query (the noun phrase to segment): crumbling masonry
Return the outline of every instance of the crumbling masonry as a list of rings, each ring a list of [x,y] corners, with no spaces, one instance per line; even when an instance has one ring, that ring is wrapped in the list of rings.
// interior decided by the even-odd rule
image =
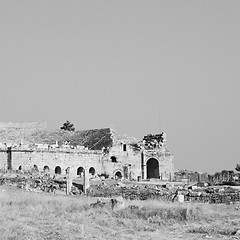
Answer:
[[[49,172],[51,174],[65,174],[65,169],[70,167],[74,177],[82,176],[84,171],[92,177],[104,175],[113,178],[123,178],[135,180],[155,178],[165,180],[172,180],[174,169],[173,160],[173,156],[167,149],[165,133],[145,136],[142,141],[138,141],[134,138],[119,134],[115,131],[109,128],[88,130],[69,132],[58,130],[47,130],[45,122],[15,122],[13,123],[0,123],[0,169],[5,170],[9,170],[28,171],[32,170]]]

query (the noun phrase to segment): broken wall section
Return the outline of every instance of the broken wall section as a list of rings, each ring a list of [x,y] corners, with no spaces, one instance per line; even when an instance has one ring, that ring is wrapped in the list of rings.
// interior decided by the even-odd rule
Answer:
[[[101,157],[102,153],[101,151],[76,151],[64,150],[60,151],[50,150],[13,150],[11,153],[12,170],[17,170],[28,171],[35,170],[41,172],[45,171],[51,174],[65,174],[65,169],[70,166],[73,177],[77,177],[80,173],[79,169],[81,168],[85,170],[86,174],[89,174],[89,176],[100,174],[102,171]],[[7,152],[0,152],[0,167],[3,168],[7,165]]]
[[[139,151],[134,151],[133,147],[129,144],[119,142],[119,143],[115,145],[111,148],[107,154],[103,155],[103,159],[102,157],[103,163],[103,172],[109,174],[109,177],[114,178],[116,178],[116,173],[119,172],[121,173],[124,179],[137,180],[140,175],[141,177],[141,152]]]
[[[174,178],[174,157],[171,153],[167,148],[166,135],[167,134],[163,132],[160,134],[154,134],[156,135],[151,134],[144,136],[143,140],[138,144],[141,146],[142,152],[142,178],[144,179],[155,178],[166,181],[172,181]]]

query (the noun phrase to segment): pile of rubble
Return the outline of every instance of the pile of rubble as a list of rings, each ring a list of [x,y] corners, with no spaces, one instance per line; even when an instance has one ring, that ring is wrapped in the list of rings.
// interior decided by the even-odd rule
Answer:
[[[106,184],[91,186],[88,190],[88,195],[94,197],[112,197],[121,195],[124,199],[131,200],[140,200],[155,199],[168,201],[172,199],[172,192],[167,189],[159,186],[153,185],[143,185],[137,184],[139,185],[131,184],[122,184],[122,182],[110,185],[107,186]]]
[[[163,132],[160,134],[153,135],[151,134],[144,136],[143,141],[142,143],[145,149],[156,149],[154,148],[159,147],[166,146],[166,133]]]
[[[120,195],[125,199],[132,200],[147,200],[152,199],[164,201],[176,201],[180,195],[184,201],[190,202],[213,203],[223,203],[228,204],[233,203],[240,202],[240,189],[234,189],[230,187],[210,187],[192,188],[188,186],[180,186],[176,187],[172,186],[164,186],[151,184],[147,185],[141,184],[143,185],[125,184],[118,183],[107,186],[106,184],[91,186],[88,190],[88,195],[95,197],[112,197]]]
[[[3,176],[5,175],[0,176],[0,185],[3,185],[14,186],[18,188],[30,191],[39,192],[45,192],[61,194],[65,194],[66,190],[66,179],[62,178],[54,179],[48,175],[30,176],[14,174],[10,176]],[[73,195],[78,195],[82,193],[82,185],[77,183],[73,183],[71,191]]]
[[[213,203],[225,203],[223,204],[238,203],[240,200],[240,189],[235,189],[231,187],[227,186],[223,187],[219,187],[215,186],[217,187],[206,187],[200,188],[193,190],[189,189],[184,191],[180,191],[180,194],[184,195],[184,201],[199,202],[201,202],[206,203],[204,202]]]
[[[183,186],[166,185],[141,183],[140,185],[133,182],[124,183],[109,179],[101,180],[99,179],[91,182],[90,186],[87,190],[87,195],[93,197],[105,197],[110,198],[118,196],[122,196],[124,199],[131,200],[149,200],[174,201],[181,199],[183,201],[209,203],[222,203],[227,204],[240,202],[240,188],[235,188],[227,186],[206,187],[191,186],[187,185]],[[46,174],[25,175],[16,173],[5,176],[3,173],[0,177],[0,185],[14,186],[18,188],[36,192],[46,192],[58,194],[66,194],[66,177],[62,176],[52,177]],[[83,184],[79,178],[73,180],[71,191],[71,194],[75,195],[79,195],[83,193]]]

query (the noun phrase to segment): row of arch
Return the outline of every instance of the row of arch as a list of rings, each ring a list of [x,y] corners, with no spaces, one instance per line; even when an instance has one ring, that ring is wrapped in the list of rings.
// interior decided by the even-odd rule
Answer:
[[[60,166],[56,166],[54,170],[55,174],[60,174],[58,175],[62,174],[62,168]],[[85,170],[83,167],[78,167],[77,170],[77,175],[82,176]],[[46,173],[50,172],[50,170],[49,166],[45,165],[43,168],[43,171]],[[94,175],[95,175],[95,168],[91,167],[89,169],[89,174]],[[38,167],[36,166],[38,165],[34,165],[32,169],[32,170],[37,171],[39,171]],[[20,170],[23,170],[23,168],[21,164],[18,169],[18,170],[22,171]]]
[[[159,164],[158,160],[154,158],[150,158],[147,162],[147,178],[158,178],[160,177],[159,170]],[[78,167],[77,170],[77,175],[82,177],[85,170],[83,167]],[[56,166],[54,170],[55,174],[62,174],[62,169],[60,166]],[[122,172],[120,171],[116,171],[114,175],[115,178],[122,178],[123,176]],[[88,172],[92,175],[95,175],[95,168],[91,167],[90,167]],[[43,168],[43,171],[47,173],[48,172],[50,172],[50,170],[49,166],[45,165]],[[37,165],[34,165],[32,169],[36,171],[39,171]],[[18,170],[22,170],[22,165],[20,165],[18,169]]]
[[[114,175],[115,179],[121,179],[123,176],[123,174],[121,170],[116,170],[118,171],[115,171]],[[85,170],[83,167],[78,167],[77,170],[77,175],[81,177],[81,175],[82,177]],[[62,172],[62,168],[60,166],[56,166],[54,172],[56,173],[54,174],[59,174],[59,176]],[[50,170],[49,166],[45,165],[43,168],[43,171],[46,173],[50,172]],[[95,175],[95,168],[91,167],[89,169],[89,174],[94,175]],[[34,165],[32,169],[36,171],[39,171],[37,165]],[[23,170],[22,165],[20,165],[18,169],[19,171]]]
[[[152,178],[160,178],[159,169],[159,164],[158,160],[154,158],[150,158],[147,162],[146,166],[147,168],[147,179]],[[78,167],[77,170],[77,175],[82,177],[85,170],[83,167]],[[123,173],[119,170],[114,173],[114,177],[119,179],[123,177]],[[60,166],[56,166],[54,170],[55,174],[62,174],[62,169]],[[95,168],[91,167],[90,166],[88,173],[92,175],[95,175]],[[50,172],[50,170],[49,166],[45,165],[43,168],[43,171],[47,173],[48,172]],[[32,170],[37,171],[39,171],[37,165],[34,165],[32,169]],[[18,169],[19,170],[23,170],[22,167],[22,165],[20,165]]]

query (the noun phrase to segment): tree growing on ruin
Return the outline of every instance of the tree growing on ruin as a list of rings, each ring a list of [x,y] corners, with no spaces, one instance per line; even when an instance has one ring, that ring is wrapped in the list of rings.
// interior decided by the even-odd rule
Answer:
[[[239,172],[240,172],[240,164],[237,164],[235,170]]]
[[[63,122],[63,126],[59,129],[66,131],[75,131],[75,129],[74,124],[73,124],[69,121],[67,120],[64,124]]]

